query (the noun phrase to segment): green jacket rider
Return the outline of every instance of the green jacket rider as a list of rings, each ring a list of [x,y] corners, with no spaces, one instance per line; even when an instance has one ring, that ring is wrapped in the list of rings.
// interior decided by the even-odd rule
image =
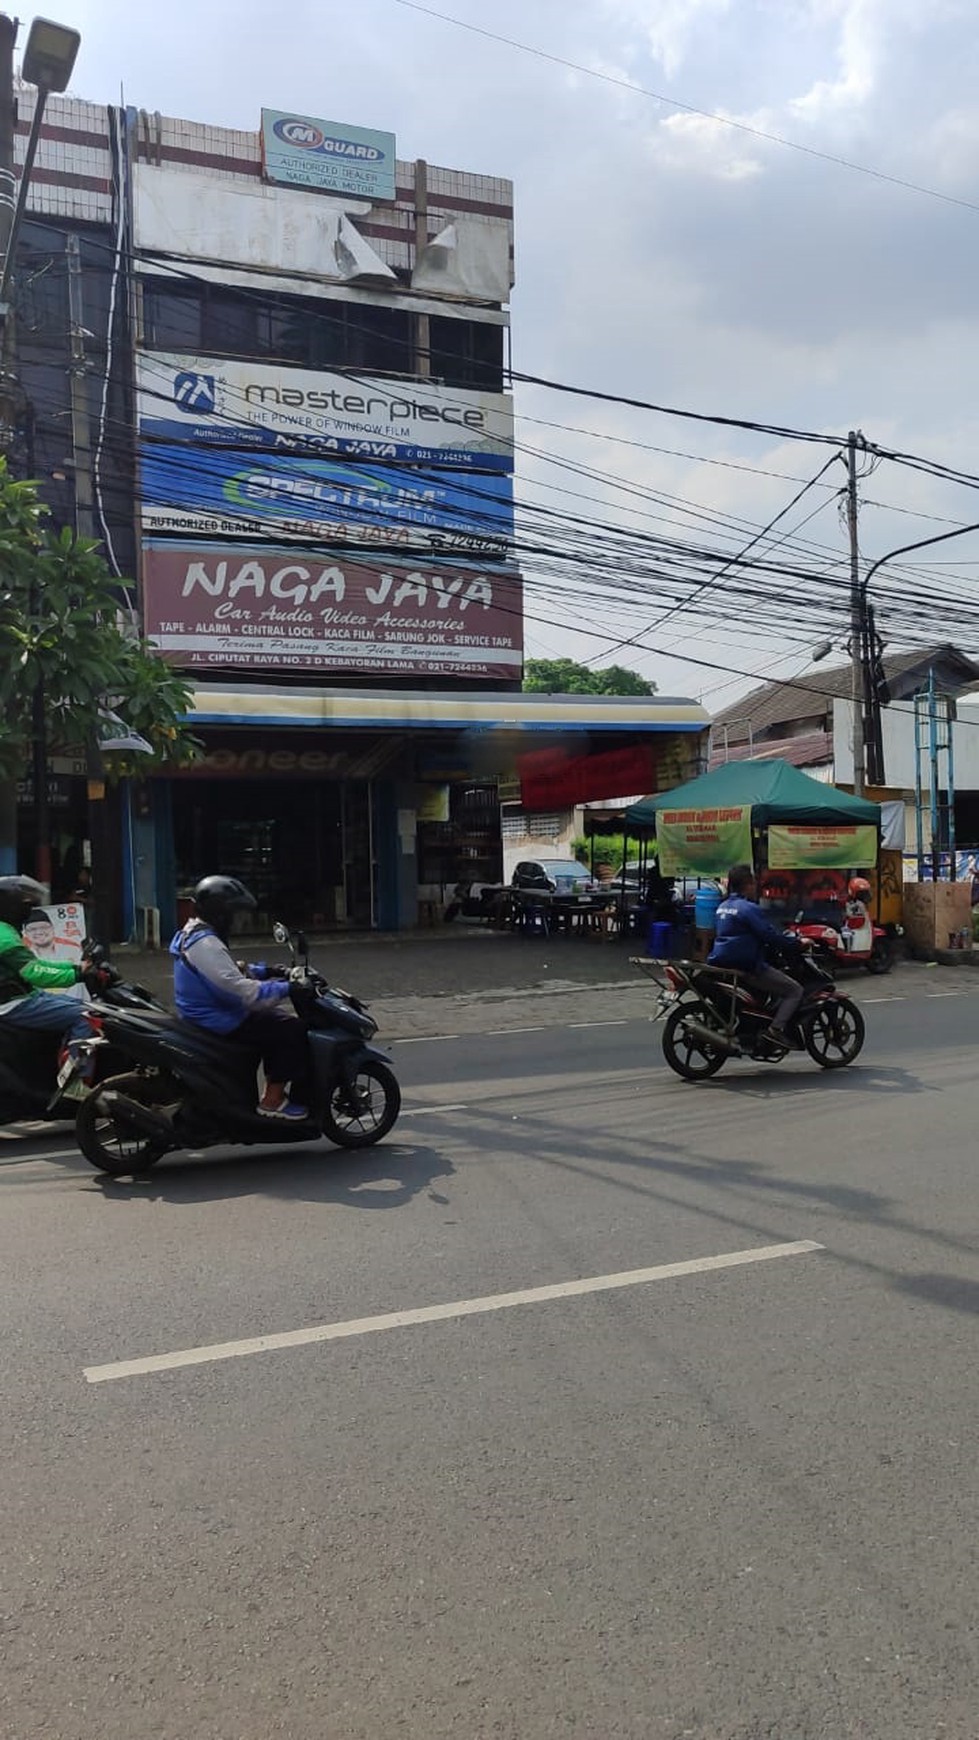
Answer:
[[[45,903],[45,891],[39,883],[26,876],[4,876],[0,878],[0,1022],[7,1031],[11,1028],[60,1034],[69,1040],[90,1036],[80,1001],[57,993],[81,982],[91,964],[40,960],[24,943],[21,931],[34,908]]]

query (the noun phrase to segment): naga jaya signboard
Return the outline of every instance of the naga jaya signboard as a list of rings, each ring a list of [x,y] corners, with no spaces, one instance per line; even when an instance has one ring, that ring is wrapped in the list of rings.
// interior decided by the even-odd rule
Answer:
[[[143,437],[229,448],[263,448],[374,461],[509,471],[513,469],[513,401],[504,394],[454,388],[422,380],[363,379],[269,363],[142,352],[137,359],[138,426]]]
[[[171,662],[182,668],[441,675],[516,681],[522,674],[522,581],[516,569],[452,562],[430,563],[346,561],[292,547],[262,548],[168,541],[143,543],[143,603],[146,635]]]
[[[502,554],[513,539],[513,481],[507,474],[362,465],[355,462],[276,453],[244,454],[216,448],[202,452],[179,443],[145,443],[141,453],[141,517],[145,532],[252,538],[323,540],[335,544],[370,548],[447,550]]]

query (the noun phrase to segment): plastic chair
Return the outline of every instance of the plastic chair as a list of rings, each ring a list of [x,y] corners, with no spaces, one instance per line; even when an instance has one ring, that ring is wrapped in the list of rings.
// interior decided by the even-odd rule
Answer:
[[[531,933],[539,933],[547,936],[550,932],[550,917],[546,906],[539,902],[529,902],[523,905],[521,916],[521,928],[525,931]]]

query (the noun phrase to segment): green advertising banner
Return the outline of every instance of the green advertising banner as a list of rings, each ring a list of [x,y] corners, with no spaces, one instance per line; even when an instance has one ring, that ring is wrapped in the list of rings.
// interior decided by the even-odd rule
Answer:
[[[771,869],[835,868],[844,870],[873,867],[877,864],[878,846],[877,830],[872,824],[851,826],[796,826],[773,824],[768,828],[768,862]]]
[[[655,819],[660,872],[665,876],[692,873],[714,877],[726,874],[734,864],[752,862],[751,807],[661,810]]]

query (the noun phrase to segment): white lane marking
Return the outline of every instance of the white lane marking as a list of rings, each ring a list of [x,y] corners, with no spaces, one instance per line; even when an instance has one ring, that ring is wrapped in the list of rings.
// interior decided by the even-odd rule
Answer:
[[[439,1103],[421,1107],[402,1109],[401,1118],[414,1116],[427,1115],[432,1113],[455,1112],[469,1109],[466,1103],[459,1103],[443,1104]]]
[[[519,1306],[613,1290],[820,1251],[825,1247],[813,1241],[804,1240],[759,1247],[635,1270],[580,1279],[513,1292],[475,1298],[205,1346],[84,1368],[83,1374],[88,1383],[94,1384],[274,1351],[499,1311]]]
[[[480,1035],[473,1035],[470,1037],[481,1037],[529,1033],[549,1030],[546,1024],[538,1024],[533,1026],[511,1027],[499,1029],[485,1030]]]
[[[938,991],[940,992],[924,993],[928,999],[944,998],[961,996],[967,994],[963,991]]]
[[[43,1161],[55,1161],[81,1157],[79,1148],[75,1148],[71,1150],[35,1153],[27,1153],[16,1158],[0,1160],[0,1166],[8,1167],[28,1165]]]
[[[465,1036],[454,1034],[436,1034],[401,1038],[391,1041],[392,1045],[400,1046],[434,1042],[438,1040],[456,1040]]]
[[[629,1024],[628,1017],[608,1020],[585,1022],[580,1022],[568,1024],[570,1029],[582,1029],[594,1027],[607,1027],[615,1025],[620,1025]]]

